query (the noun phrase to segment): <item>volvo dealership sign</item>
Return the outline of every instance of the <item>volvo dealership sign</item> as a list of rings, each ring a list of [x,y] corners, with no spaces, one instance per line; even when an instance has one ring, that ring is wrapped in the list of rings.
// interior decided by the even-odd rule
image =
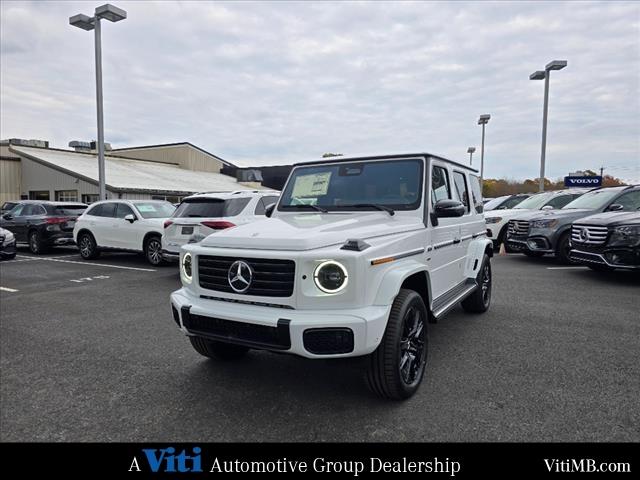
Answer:
[[[565,176],[564,179],[564,183],[566,187],[600,187],[602,184],[602,176]]]

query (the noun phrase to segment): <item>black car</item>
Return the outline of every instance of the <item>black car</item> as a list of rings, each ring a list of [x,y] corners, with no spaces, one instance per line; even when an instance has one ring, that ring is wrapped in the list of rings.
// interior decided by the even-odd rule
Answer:
[[[633,212],[609,212],[593,215],[579,220],[572,225],[571,238],[571,248],[569,256],[573,261],[586,265],[595,270],[604,270],[621,269],[640,270],[640,211]]]
[[[0,260],[9,259],[15,258],[16,254],[16,242],[13,233],[0,227]]]
[[[4,202],[0,208],[2,214],[6,213],[14,208],[19,202],[20,201],[6,201],[8,202]]]
[[[81,215],[88,206],[82,203],[42,201],[20,201],[13,209],[3,214],[0,220],[0,227],[12,232],[18,244],[27,244],[33,254],[40,254],[53,246],[75,244],[73,237],[73,230],[77,217]]]

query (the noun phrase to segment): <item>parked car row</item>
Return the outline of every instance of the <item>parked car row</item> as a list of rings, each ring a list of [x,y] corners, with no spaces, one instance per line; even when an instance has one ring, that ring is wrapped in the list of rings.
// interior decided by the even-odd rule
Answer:
[[[15,243],[28,245],[31,252],[35,254],[44,253],[52,247],[63,245],[77,245],[83,258],[88,260],[97,258],[102,251],[142,252],[149,263],[159,265],[167,260],[177,260],[181,245],[197,241],[218,230],[251,222],[264,217],[266,208],[277,201],[279,193],[272,191],[238,191],[226,193],[202,193],[185,198],[177,208],[169,202],[158,200],[127,200],[123,199],[99,201],[89,205],[81,203],[24,200],[11,203],[0,219],[0,227],[11,234],[12,248],[2,246],[2,257],[10,256],[6,252],[15,250]],[[9,236],[3,233],[0,237],[3,242],[8,242]]]
[[[640,269],[640,185],[603,188],[598,188],[584,193],[560,208],[536,210],[522,210],[509,219],[505,242],[508,251],[519,252],[531,257],[541,257],[550,253],[563,263],[582,263],[594,269]],[[533,201],[537,196],[541,202],[544,194],[533,195],[529,200]],[[491,223],[487,220],[489,233]]]

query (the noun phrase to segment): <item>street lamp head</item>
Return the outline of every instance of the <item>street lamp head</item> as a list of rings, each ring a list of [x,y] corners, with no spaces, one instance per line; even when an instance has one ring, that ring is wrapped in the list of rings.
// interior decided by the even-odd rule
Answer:
[[[474,147],[469,147],[467,151],[467,153],[473,154],[476,150],[476,148]]]
[[[79,14],[69,18],[69,24],[76,27],[89,31],[94,29],[94,19],[83,14]]]
[[[546,65],[545,70],[549,71],[550,70],[560,70],[566,67],[567,65],[567,61],[565,60],[555,60]]]
[[[116,22],[127,18],[127,14],[125,10],[121,9],[110,4],[107,4],[100,6],[95,9],[95,16],[98,18],[102,18],[108,20],[112,22]]]
[[[546,75],[546,72],[544,71],[536,71],[529,76],[530,80],[541,80],[545,79]]]
[[[481,114],[478,120],[478,125],[483,125],[488,123],[488,122],[491,117],[489,114]]]

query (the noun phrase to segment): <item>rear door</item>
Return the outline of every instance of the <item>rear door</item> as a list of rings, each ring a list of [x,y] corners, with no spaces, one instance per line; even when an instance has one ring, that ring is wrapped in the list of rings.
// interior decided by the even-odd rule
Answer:
[[[27,204],[23,210],[20,219],[20,223],[17,225],[21,235],[27,242],[29,231],[33,228],[42,223],[47,214],[45,207],[40,204]]]
[[[98,245],[105,247],[115,247],[115,238],[116,234],[114,230],[116,204],[113,202],[108,202],[106,203],[100,204],[100,208],[95,211],[95,216],[92,217],[90,223],[90,229],[94,236]]]
[[[6,212],[3,216],[0,226],[12,232],[18,242],[26,242],[25,232],[23,226],[24,220],[22,216],[25,208],[28,204],[19,204],[9,212]]]

